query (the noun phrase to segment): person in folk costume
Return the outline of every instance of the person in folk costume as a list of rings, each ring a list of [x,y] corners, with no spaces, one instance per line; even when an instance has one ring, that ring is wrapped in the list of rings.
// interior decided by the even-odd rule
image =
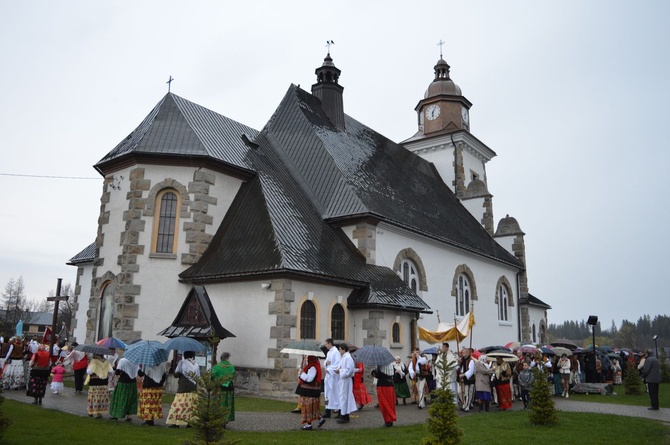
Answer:
[[[392,363],[386,366],[379,366],[371,373],[376,380],[378,404],[385,423],[384,424],[385,427],[391,427],[396,420],[396,412],[397,396],[394,387],[394,381],[396,370],[396,364]],[[400,357],[396,357],[396,362],[399,362]],[[407,387],[405,382],[405,389]],[[404,376],[401,378],[404,380]]]
[[[163,386],[166,379],[165,364],[161,363],[156,365],[142,365],[138,372],[138,376],[142,377],[142,388],[139,394],[138,405],[138,418],[144,421],[142,425],[153,426],[155,420],[163,418],[162,404]]]
[[[34,353],[30,361],[30,376],[27,393],[27,396],[35,398],[33,404],[42,404],[42,400],[44,396],[46,389],[51,367],[50,355],[45,345],[40,344],[36,353]]]
[[[307,357],[309,356],[303,355],[302,354],[302,359],[300,364],[298,367],[298,372],[300,373],[307,363]],[[300,397],[298,397],[298,402],[296,407],[292,410],[291,409],[291,413],[302,413],[300,403],[299,401]]]
[[[74,376],[75,394],[80,394],[83,390],[84,382],[88,365],[88,357],[86,353],[75,349],[78,344],[77,342],[73,342],[72,349],[65,359],[65,363],[69,365],[71,364]]]
[[[410,397],[410,391],[407,382],[406,376],[408,372],[407,367],[401,360],[401,356],[396,356],[393,365],[393,376],[394,388],[395,394],[397,398],[402,398],[403,405],[406,405],[406,399]],[[396,400],[396,406],[398,403],[396,398]]]
[[[300,373],[298,385],[295,392],[299,397],[299,403],[301,410],[301,430],[312,430],[312,422],[318,420],[318,427],[322,427],[326,420],[320,413],[321,380],[322,374],[321,366],[317,357],[309,354],[306,359],[303,368]]]
[[[500,410],[504,410],[511,409],[512,405],[512,400],[510,384],[510,380],[512,373],[509,363],[505,362],[502,357],[496,357],[495,374],[496,388],[498,403]]]
[[[230,362],[230,352],[223,352],[220,356],[221,361],[212,368],[212,376],[216,378],[222,378],[226,379],[226,382],[222,384],[221,389],[222,390],[221,397],[222,406],[228,410],[228,413],[225,420],[228,422],[235,420],[235,411],[234,388],[233,380],[235,375],[235,368]]]
[[[409,368],[409,374],[411,379],[415,379],[416,383],[417,399],[417,408],[422,410],[425,406],[426,382],[426,378],[431,372],[428,361],[425,355],[420,353],[420,350],[416,349],[413,353],[411,364]]]
[[[412,353],[409,357],[409,361],[407,365],[408,372],[409,378],[409,382],[411,394],[412,404],[417,404],[419,397],[417,386],[417,375],[415,371],[417,364],[418,357],[420,357],[420,349],[416,346],[412,351]]]
[[[472,352],[472,348],[462,348],[462,358],[458,367],[458,372],[459,380],[463,386],[463,402],[462,409],[467,413],[473,404],[475,393],[475,360],[471,357]]]
[[[353,392],[355,401],[359,410],[362,410],[365,405],[372,402],[373,400],[366,388],[364,382],[364,378],[365,368],[363,362],[355,362],[355,371],[353,379]]]
[[[108,376],[112,368],[108,361],[102,355],[94,354],[86,369],[87,378],[84,384],[89,386],[87,404],[87,409],[89,417],[102,418],[102,414],[108,412],[109,408]]]
[[[138,410],[138,396],[136,379],[138,375],[139,366],[122,357],[118,362],[116,368],[115,373],[118,377],[117,382],[111,394],[109,412],[112,419],[114,420],[125,417],[125,421],[132,422],[131,415],[136,415]]]
[[[195,352],[191,351],[185,351],[182,358],[177,365],[174,372],[174,377],[178,378],[178,387],[177,392],[171,406],[166,422],[171,428],[177,428],[183,425],[188,427],[191,420],[194,407],[197,400],[197,384],[195,377],[200,377],[200,368],[195,362]]]
[[[458,361],[455,355],[451,351],[447,342],[443,342],[435,364],[434,373],[438,389],[444,389],[448,388],[452,391],[454,398],[454,404],[458,404]],[[445,379],[442,371],[445,366],[450,368]]]
[[[339,367],[334,371],[339,377],[339,393],[340,399],[339,404],[340,416],[337,420],[337,423],[348,423],[350,420],[350,413],[357,410],[356,402],[353,395],[353,377],[355,373],[355,364],[349,352],[348,344],[343,343],[338,346],[341,356]]]
[[[490,364],[487,363],[485,355],[481,355],[475,363],[475,398],[480,401],[479,410],[480,412],[484,411],[488,412],[489,410],[490,402],[493,400],[491,390],[491,377],[494,371],[491,368]]]
[[[64,375],[66,371],[64,367],[61,362],[56,362],[55,366],[51,370],[51,375],[52,381],[50,386],[53,393],[56,394],[62,393],[64,387],[63,382]]]
[[[2,381],[4,390],[12,389],[15,390],[25,387],[26,383],[24,370],[23,353],[23,343],[20,337],[12,337],[9,341],[9,347],[5,357],[5,363],[3,371],[3,377]]]
[[[513,395],[513,399],[517,399],[521,400],[521,392],[519,383],[518,378],[519,374],[523,369],[524,357],[523,352],[519,349],[515,350],[515,355],[518,357],[518,361],[514,365],[510,365],[513,371],[512,383],[513,389],[512,393]]]
[[[338,410],[340,401],[339,388],[339,375],[335,372],[339,367],[341,359],[341,355],[338,349],[334,344],[332,338],[325,339],[325,345],[328,351],[324,365],[325,367],[325,384],[324,393],[326,404],[326,409],[323,417],[330,418],[332,410]]]
[[[108,389],[111,393],[113,391],[118,378],[114,371],[116,367],[117,362],[119,358],[119,355],[115,348],[109,348],[114,354],[106,355],[104,356],[106,360],[111,364],[112,370],[108,377]]]
[[[575,385],[581,383],[581,366],[578,358],[574,354],[569,357],[571,364],[571,384]]]

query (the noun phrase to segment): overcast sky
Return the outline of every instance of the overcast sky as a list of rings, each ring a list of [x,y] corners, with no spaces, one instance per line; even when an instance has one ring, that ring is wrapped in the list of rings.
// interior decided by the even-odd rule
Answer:
[[[341,73],[346,113],[399,143],[417,132],[415,107],[432,80],[441,40],[452,78],[472,103],[471,132],[498,154],[487,166],[489,191],[494,195],[494,217],[515,216],[525,234],[530,292],[553,307],[549,314],[550,324],[598,315],[605,329],[625,318],[634,322],[642,315],[670,314],[666,281],[670,248],[667,226],[670,219],[667,172],[670,156],[666,140],[670,86],[670,1],[416,1],[247,1],[147,1],[137,2],[45,1],[13,2],[0,0],[0,130],[2,149],[0,153],[0,290],[12,278],[23,277],[28,298],[44,300],[59,278],[74,285],[76,268],[64,264],[96,238],[102,180],[92,166],[132,131],[167,92],[166,80],[173,76],[172,92],[252,127],[262,129],[292,82],[309,91],[326,53],[325,41],[334,40],[331,54]]]

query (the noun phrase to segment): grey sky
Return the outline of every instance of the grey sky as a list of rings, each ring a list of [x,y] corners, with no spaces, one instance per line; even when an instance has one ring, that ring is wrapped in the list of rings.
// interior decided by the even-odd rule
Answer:
[[[50,1],[0,2],[0,83],[2,87],[0,173],[93,178],[100,177],[91,166],[128,135],[166,93],[168,76],[173,76],[172,92],[259,130],[267,121],[292,82],[308,90],[326,53],[325,40],[336,41],[330,52],[341,73],[346,113],[394,140],[401,141],[416,133],[416,106],[433,77],[433,67],[439,56],[438,40],[444,39],[443,56],[451,66],[451,76],[474,105],[470,113],[472,133],[499,154],[486,167],[496,223],[507,214],[516,217],[525,233],[531,293],[551,305],[549,323],[586,319],[591,313],[599,316],[605,327],[643,314],[670,314],[664,275],[670,243],[664,224],[669,222],[667,170],[670,158],[662,136],[667,132],[670,68],[670,2],[580,1],[542,2],[531,1],[427,2],[385,1],[296,2],[162,1],[130,2]],[[95,239],[102,180],[32,178],[0,175],[1,198],[0,217],[0,286],[22,275],[29,298],[44,299],[60,277],[74,285],[76,269],[64,263]]]

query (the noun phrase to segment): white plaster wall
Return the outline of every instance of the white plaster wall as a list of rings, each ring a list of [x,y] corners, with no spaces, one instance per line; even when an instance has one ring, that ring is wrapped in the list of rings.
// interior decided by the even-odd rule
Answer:
[[[461,200],[462,205],[465,207],[482,226],[481,221],[483,217],[484,209],[483,205],[484,201],[484,198],[475,198],[471,199]]]
[[[545,313],[545,309],[529,305],[528,308],[530,324],[530,336],[531,336],[530,340],[536,342],[540,342],[540,329],[541,323],[544,319],[546,325],[546,321],[544,318]],[[535,325],[535,330],[536,336],[534,340],[532,337],[532,326]]]
[[[250,282],[234,283],[208,284],[205,287],[221,325],[236,336],[222,340],[218,347],[218,354],[225,351],[230,352],[232,363],[244,367],[273,368],[273,360],[267,357],[267,349],[276,347],[276,340],[270,338],[270,327],[276,325],[276,315],[269,315],[269,303],[273,301],[275,296],[274,291],[262,289],[262,281],[248,281]]]
[[[455,176],[453,163],[454,161],[453,149],[450,143],[446,148],[431,149],[417,153],[421,157],[429,162],[433,163],[444,183],[453,191],[455,191],[455,187],[453,183]]]
[[[89,302],[90,296],[93,265],[90,263],[81,266],[83,272],[79,279],[80,289],[80,293],[78,297],[78,309],[75,314],[76,326],[72,333],[72,341],[76,341],[83,344],[86,337],[87,312],[89,309]]]
[[[504,236],[500,237],[495,237],[496,242],[502,247],[512,254],[514,254],[513,248],[513,244],[515,237],[516,236]]]
[[[452,282],[457,267],[462,264],[466,264],[472,272],[476,283],[478,300],[473,301],[476,324],[472,332],[472,347],[479,347],[508,342],[518,338],[518,300],[516,280],[516,269],[506,265],[471,254],[471,253],[402,232],[392,227],[380,224],[377,233],[377,265],[392,267],[396,257],[401,250],[410,247],[418,254],[425,268],[428,291],[417,292],[431,308],[434,314],[422,314],[418,324],[431,331],[438,326],[437,311],[442,322],[453,322],[455,311],[455,298],[451,296]],[[498,308],[495,302],[496,285],[501,276],[505,276],[512,287],[509,297],[514,299],[514,306],[508,308],[509,320],[505,322],[498,322]],[[471,340],[465,339],[468,346]],[[422,347],[429,346],[422,342]]]
[[[463,159],[465,178],[465,185],[467,186],[472,180],[472,171],[478,175],[479,179],[486,183],[485,167],[481,160],[475,157],[466,147],[463,151]]]

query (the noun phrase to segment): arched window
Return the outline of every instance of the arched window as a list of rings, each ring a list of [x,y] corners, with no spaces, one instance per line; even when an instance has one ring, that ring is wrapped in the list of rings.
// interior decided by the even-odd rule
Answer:
[[[316,308],[313,302],[308,300],[303,303],[301,308],[300,315],[300,335],[301,339],[316,339]]]
[[[534,323],[532,326],[532,339],[533,343],[535,343],[537,342],[536,337],[536,327]]]
[[[456,303],[456,316],[463,316],[467,314],[470,310],[470,303],[471,297],[470,286],[469,281],[466,275],[461,274],[458,279],[458,283]]]
[[[398,322],[394,322],[392,326],[392,342],[395,343],[400,343],[400,325]]]
[[[112,336],[114,309],[114,298],[115,288],[113,282],[110,281],[105,284],[102,290],[100,300],[100,305],[98,327],[98,339],[100,339]]]
[[[509,304],[508,299],[508,295],[506,287],[504,285],[500,285],[498,289],[498,319],[502,321],[508,321],[508,306]]]
[[[333,306],[331,313],[331,335],[334,340],[345,340],[345,313],[343,308],[341,304],[337,304]]]
[[[417,272],[417,268],[413,262],[409,260],[405,259],[400,264],[400,269],[399,274],[402,279],[407,285],[411,289],[416,292],[419,287],[419,276]]]
[[[165,189],[158,193],[156,200],[156,212],[154,220],[154,240],[153,252],[157,253],[172,254],[176,253],[177,243],[176,228],[178,223],[179,195],[173,189]]]

